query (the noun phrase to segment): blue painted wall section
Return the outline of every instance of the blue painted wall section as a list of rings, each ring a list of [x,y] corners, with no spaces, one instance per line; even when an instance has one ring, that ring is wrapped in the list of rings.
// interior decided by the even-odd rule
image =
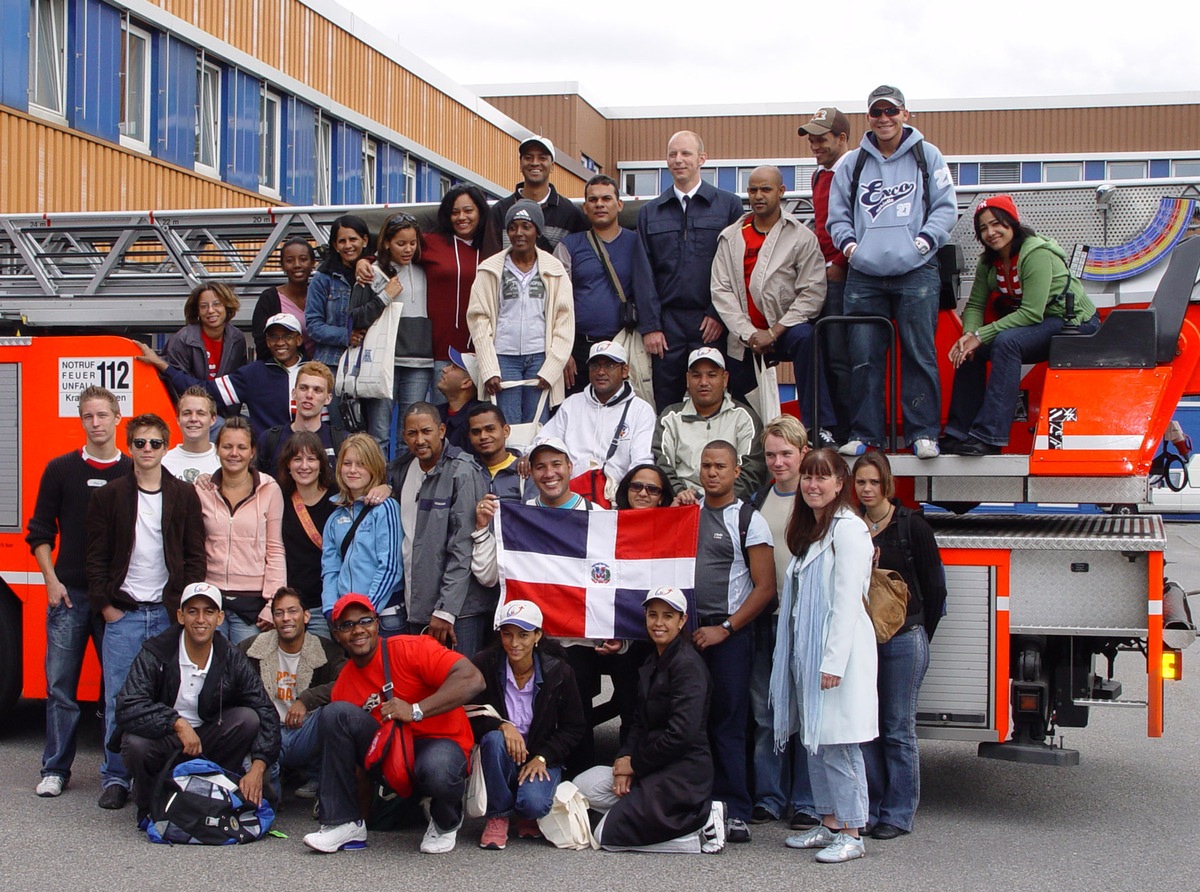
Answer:
[[[315,188],[315,108],[294,97],[283,97],[282,122],[281,128],[283,142],[281,163],[283,170],[281,186],[282,198],[285,202],[297,205],[312,205]]]
[[[222,144],[222,179],[235,186],[251,190],[258,190],[258,129],[260,81],[237,69],[231,69],[223,79],[223,107],[224,129]]]
[[[152,146],[155,156],[182,167],[193,168],[195,161],[196,126],[198,110],[197,53],[194,47],[165,34],[156,34],[156,101],[152,102]]]
[[[363,202],[362,161],[363,133],[344,122],[332,120],[331,204],[358,204]]]
[[[1088,181],[1098,181],[1106,179],[1106,163],[1102,160],[1097,161],[1084,161],[1084,179]]]

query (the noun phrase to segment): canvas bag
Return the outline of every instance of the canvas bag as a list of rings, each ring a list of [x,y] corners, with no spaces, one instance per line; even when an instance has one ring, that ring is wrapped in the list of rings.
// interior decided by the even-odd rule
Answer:
[[[551,809],[546,815],[538,819],[538,826],[543,836],[557,847],[576,850],[600,848],[592,832],[588,814],[588,803],[586,798],[572,782],[564,781],[556,788]]]
[[[469,772],[464,800],[464,811],[467,817],[478,818],[485,816],[487,808],[487,791],[482,766],[480,746],[477,742],[472,749],[469,761]],[[501,719],[497,710],[489,704],[467,704],[464,708],[468,719],[484,716]]]
[[[152,796],[146,833],[150,842],[172,844],[228,845],[251,842],[265,835],[274,821],[275,813],[265,797],[259,806],[243,799],[238,786],[238,778],[208,759],[196,758],[172,766],[169,761],[157,778]]]
[[[550,388],[545,388],[541,393],[534,416],[533,421],[522,423],[510,423],[510,432],[506,445],[524,453],[536,438],[542,424],[541,420],[546,410],[550,394]],[[508,389],[525,386],[537,386],[538,379],[531,379],[512,381],[503,381],[499,384],[501,389]],[[498,402],[494,394],[491,398],[493,405]]]
[[[347,348],[339,362],[335,384],[335,394],[360,399],[393,399],[396,340],[403,306],[402,301],[393,301],[386,306],[382,314],[368,329],[360,346]]]
[[[776,368],[767,364],[766,360],[755,353],[752,358],[757,384],[756,388],[748,392],[745,400],[758,414],[761,421],[767,423],[781,415],[781,409]]]

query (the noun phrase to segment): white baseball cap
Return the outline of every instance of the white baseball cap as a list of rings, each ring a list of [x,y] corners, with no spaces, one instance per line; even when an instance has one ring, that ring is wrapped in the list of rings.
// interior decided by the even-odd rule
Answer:
[[[496,630],[505,625],[513,625],[526,631],[533,631],[540,630],[543,625],[543,615],[541,609],[534,602],[527,600],[514,600],[501,605],[500,613],[495,625]]]
[[[686,597],[680,589],[669,586],[661,586],[648,592],[642,603],[644,607],[655,599],[663,601],[678,611],[687,614],[687,604]]]
[[[180,601],[181,607],[193,598],[198,597],[207,599],[219,609],[223,609],[223,600],[221,591],[215,586],[206,582],[198,582],[187,585],[181,594]]]
[[[711,347],[701,347],[691,352],[688,358],[688,366],[689,370],[697,361],[706,360],[715,364],[723,370],[727,368],[725,358],[718,349]]]

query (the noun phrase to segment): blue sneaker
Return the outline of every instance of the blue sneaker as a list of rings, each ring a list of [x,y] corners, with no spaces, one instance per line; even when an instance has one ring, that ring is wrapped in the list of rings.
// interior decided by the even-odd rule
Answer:
[[[853,439],[842,445],[838,450],[839,454],[846,456],[858,456],[866,453],[869,448],[868,444],[860,440]]]

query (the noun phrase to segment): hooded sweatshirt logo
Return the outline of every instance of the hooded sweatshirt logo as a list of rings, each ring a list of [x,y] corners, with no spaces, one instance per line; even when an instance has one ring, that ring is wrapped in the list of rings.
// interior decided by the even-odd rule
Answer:
[[[915,181],[905,181],[889,187],[884,187],[882,179],[875,179],[861,186],[860,204],[874,221],[887,208],[910,197],[915,193],[916,187]],[[907,216],[902,212],[899,216]]]

